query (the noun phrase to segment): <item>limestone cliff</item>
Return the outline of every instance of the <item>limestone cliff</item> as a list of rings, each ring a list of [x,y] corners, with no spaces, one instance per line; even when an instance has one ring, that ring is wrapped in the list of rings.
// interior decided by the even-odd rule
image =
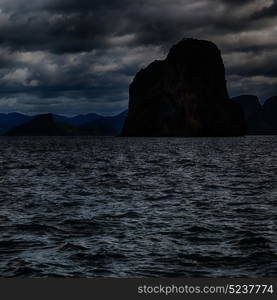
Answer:
[[[122,136],[231,136],[244,135],[246,131],[246,126],[242,109],[239,105],[230,100],[226,85],[224,66],[219,49],[212,42],[192,39],[184,39],[171,49],[166,59],[162,61],[156,61],[138,73],[130,86],[129,113],[122,132]]]

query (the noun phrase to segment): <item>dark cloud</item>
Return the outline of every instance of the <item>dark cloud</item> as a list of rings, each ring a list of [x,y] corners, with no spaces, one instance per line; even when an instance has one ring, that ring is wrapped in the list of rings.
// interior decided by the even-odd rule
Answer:
[[[265,18],[276,17],[277,13],[277,1],[275,0],[273,0],[272,4],[268,7],[266,7],[259,11],[254,13],[254,17],[257,18]]]
[[[0,19],[0,111],[18,110],[29,112],[45,111],[70,113],[92,111],[107,113],[117,112],[127,107],[128,97],[128,85],[137,71],[152,61],[163,57],[171,45],[184,37],[193,37],[212,40],[218,44],[224,56],[231,95],[242,93],[257,93],[262,99],[276,93],[277,42],[275,37],[277,29],[276,13],[277,1],[267,0],[130,0],[39,0],[33,1],[11,0],[1,0]]]

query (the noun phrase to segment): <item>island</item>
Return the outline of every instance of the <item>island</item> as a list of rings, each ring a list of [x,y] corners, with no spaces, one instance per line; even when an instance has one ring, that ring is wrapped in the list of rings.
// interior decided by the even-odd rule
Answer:
[[[129,93],[129,106],[128,115],[124,124],[121,136],[165,137],[210,136],[240,136],[246,134],[247,128],[243,110],[241,106],[230,99],[226,86],[225,69],[220,51],[216,45],[209,41],[193,39],[185,39],[171,48],[165,60],[154,61],[146,68],[138,72],[130,86]]]

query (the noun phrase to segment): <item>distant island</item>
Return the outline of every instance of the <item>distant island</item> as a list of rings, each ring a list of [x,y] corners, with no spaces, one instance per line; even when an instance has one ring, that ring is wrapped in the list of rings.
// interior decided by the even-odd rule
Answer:
[[[78,115],[74,117],[69,117],[53,114],[45,114],[34,116],[30,116],[18,113],[0,114],[0,134],[7,136],[76,136],[80,135],[103,136],[117,136],[121,131],[127,114],[127,110],[115,116],[106,117],[93,113],[82,115]]]
[[[28,122],[13,129],[9,131],[4,135],[9,136],[71,136],[82,135],[81,130],[76,127],[72,125],[56,121],[53,116],[54,115],[48,114],[40,115],[35,117]]]
[[[244,111],[248,129],[246,134],[253,135],[277,135],[277,96],[274,96],[266,100],[262,106],[257,96],[251,95],[242,95],[231,99],[243,107]]]

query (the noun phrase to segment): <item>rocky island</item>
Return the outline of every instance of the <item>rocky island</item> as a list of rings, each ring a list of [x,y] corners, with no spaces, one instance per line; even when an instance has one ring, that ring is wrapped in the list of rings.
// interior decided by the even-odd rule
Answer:
[[[208,41],[192,39],[184,39],[173,47],[165,60],[154,62],[138,73],[130,86],[129,112],[122,131],[122,136],[155,136],[159,137],[166,136],[180,137],[191,136],[237,136],[246,134],[246,125],[243,111],[240,105],[230,99],[227,91],[224,66],[220,51],[214,43]]]

